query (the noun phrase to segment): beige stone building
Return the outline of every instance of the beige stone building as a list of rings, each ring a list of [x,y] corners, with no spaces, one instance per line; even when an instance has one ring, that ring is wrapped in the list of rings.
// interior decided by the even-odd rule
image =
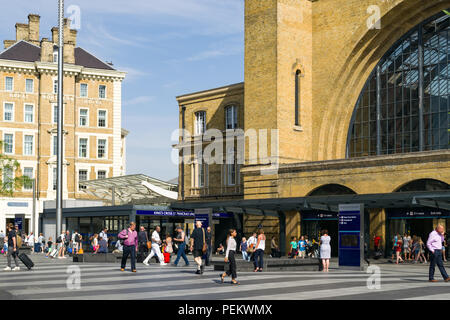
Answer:
[[[55,200],[56,194],[57,63],[58,28],[51,28],[52,39],[40,38],[40,15],[29,14],[27,24],[16,23],[16,40],[4,40],[5,50],[0,53],[0,139],[4,141],[3,152],[19,161],[22,173],[36,179],[38,206],[38,212],[42,211],[43,200]],[[122,82],[126,74],[115,69],[112,65],[104,62],[77,45],[77,31],[69,29],[70,21],[66,19],[64,30],[64,128],[64,156],[63,193],[64,199],[86,199],[86,194],[80,190],[78,183],[82,181],[125,175],[125,139],[127,132],[121,128],[121,98]],[[21,190],[16,190],[13,198],[0,198],[0,229],[4,230],[6,221],[14,221],[16,214],[24,214],[26,219],[24,227],[28,231],[32,208],[32,192],[28,185]]]
[[[449,55],[450,17],[444,10],[450,7],[449,0],[379,0],[245,0],[245,75],[244,83],[179,96],[180,127],[189,131],[191,138],[183,137],[178,147],[185,152],[185,161],[180,167],[178,207],[183,208],[207,207],[239,213],[242,217],[241,232],[247,235],[261,225],[269,236],[275,236],[286,251],[291,236],[308,235],[317,239],[321,229],[328,229],[332,236],[333,254],[337,245],[337,203],[364,203],[366,208],[366,241],[373,247],[372,236],[379,235],[389,251],[394,234],[407,232],[425,238],[438,221],[450,228],[450,185],[450,157],[449,144],[450,126]],[[198,145],[205,149],[210,142],[200,139],[209,128],[221,131],[241,129],[245,134],[244,164],[239,165],[199,163]],[[251,152],[249,129],[257,132],[277,130],[277,139],[258,140],[258,152]],[[278,168],[267,172],[269,158]]]

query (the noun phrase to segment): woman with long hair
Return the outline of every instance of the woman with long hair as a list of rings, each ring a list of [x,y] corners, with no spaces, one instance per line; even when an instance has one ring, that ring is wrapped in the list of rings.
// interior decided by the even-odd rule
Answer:
[[[226,243],[227,247],[226,253],[224,261],[229,263],[229,270],[225,272],[220,276],[222,284],[224,282],[224,278],[231,275],[232,279],[231,283],[235,285],[239,284],[240,283],[236,280],[237,278],[236,267],[235,255],[237,246],[235,238],[237,234],[235,229],[230,229],[228,233],[227,239]]]
[[[94,234],[92,238],[92,243],[93,253],[96,254],[100,246],[99,247],[98,240],[98,234]]]
[[[322,260],[323,268],[323,272],[329,272],[329,268],[331,253],[331,244],[330,246],[331,239],[329,235],[328,234],[328,230],[324,230],[322,231],[322,235],[320,238],[320,243],[319,241],[320,247],[320,257]]]
[[[263,259],[265,248],[265,243],[266,237],[262,228],[258,230],[258,234],[257,243],[255,247],[254,260],[254,268],[255,266],[254,272],[262,272],[263,270]]]

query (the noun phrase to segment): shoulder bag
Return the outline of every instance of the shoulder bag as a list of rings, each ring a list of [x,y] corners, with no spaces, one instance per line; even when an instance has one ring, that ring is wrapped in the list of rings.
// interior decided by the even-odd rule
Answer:
[[[205,253],[207,252],[207,244],[205,240],[205,231],[202,227],[203,237],[203,243],[202,252]]]

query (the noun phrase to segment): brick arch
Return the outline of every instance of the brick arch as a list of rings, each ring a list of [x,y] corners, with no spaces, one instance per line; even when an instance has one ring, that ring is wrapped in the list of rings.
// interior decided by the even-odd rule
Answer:
[[[415,182],[425,182],[425,180],[435,182],[433,183],[437,183],[448,186],[447,187],[447,188],[443,190],[446,190],[450,188],[450,181],[446,182],[441,179],[429,178],[419,178],[421,179],[416,179],[408,181],[398,185],[394,188],[392,192],[399,192],[400,189]],[[420,190],[414,190],[417,191],[422,191]]]
[[[336,195],[351,194],[357,194],[353,189],[341,184],[331,183],[330,184],[326,184],[316,187],[309,192],[308,192],[307,196],[313,196],[318,195],[320,194],[316,194],[321,188],[326,193],[322,195]],[[327,194],[326,189],[326,188],[330,188],[333,187],[337,188],[338,193],[329,193]]]
[[[346,157],[347,137],[352,115],[361,92],[367,80],[379,61],[398,40],[421,22],[445,9],[450,7],[450,0],[443,1],[433,0],[402,0],[381,16],[381,30],[368,30],[365,22],[345,41],[349,50],[342,50],[340,56],[335,61],[344,61],[337,70],[335,82],[337,86],[329,98],[329,105],[322,119],[317,144],[322,147],[315,156],[315,160],[341,159]]]

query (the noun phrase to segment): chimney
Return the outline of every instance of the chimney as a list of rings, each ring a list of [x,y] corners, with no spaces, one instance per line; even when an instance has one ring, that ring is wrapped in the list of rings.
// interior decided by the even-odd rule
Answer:
[[[53,62],[53,47],[54,45],[52,41],[48,41],[50,40],[47,38],[43,38],[40,43],[41,51],[41,62]]]
[[[29,36],[29,41],[35,44],[39,45],[40,32],[40,16],[36,14],[29,14],[28,16]]]
[[[59,28],[58,27],[54,27],[51,29],[52,35],[52,42],[57,45],[59,41],[58,40],[58,32]]]
[[[23,40],[28,41],[29,39],[29,25],[27,24],[20,23],[16,23],[15,28],[16,26],[16,42]]]
[[[16,41],[14,40],[4,40],[4,49],[7,49],[16,43]]]

